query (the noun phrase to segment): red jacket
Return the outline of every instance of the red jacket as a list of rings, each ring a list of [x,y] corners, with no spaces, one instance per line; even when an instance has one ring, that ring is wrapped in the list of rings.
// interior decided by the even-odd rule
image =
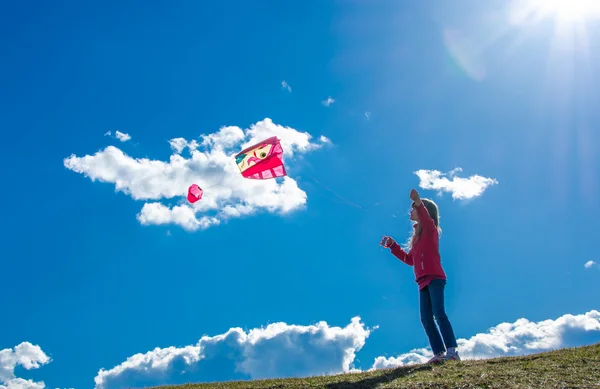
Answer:
[[[414,268],[415,278],[420,290],[429,284],[432,279],[442,279],[446,280],[446,275],[442,267],[439,249],[439,232],[422,201],[420,206],[416,207],[422,232],[420,236],[415,236],[415,240],[408,254],[402,249],[398,243],[394,242],[390,247],[392,254],[405,263]],[[416,232],[417,224],[414,227]]]

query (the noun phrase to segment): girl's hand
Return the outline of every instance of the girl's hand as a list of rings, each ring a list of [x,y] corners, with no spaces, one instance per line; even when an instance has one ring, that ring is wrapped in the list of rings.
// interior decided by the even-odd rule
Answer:
[[[421,203],[419,194],[418,193],[415,189],[412,189],[410,193],[410,197],[412,201],[413,200],[416,206],[420,206]]]
[[[381,241],[380,244],[382,246],[386,248],[388,248],[394,243],[395,243],[394,239],[388,236],[384,236]]]

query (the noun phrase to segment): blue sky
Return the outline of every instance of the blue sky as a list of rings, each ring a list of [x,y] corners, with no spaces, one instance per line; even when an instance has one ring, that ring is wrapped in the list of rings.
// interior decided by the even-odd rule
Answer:
[[[599,93],[600,10],[587,9],[584,19],[565,8],[558,12],[501,1],[376,2],[358,1],[280,2],[102,2],[102,6],[71,2],[4,2],[0,7],[0,123],[3,139],[0,145],[5,184],[0,199],[5,206],[0,261],[4,294],[0,307],[5,316],[0,334],[0,387],[27,382],[30,388],[116,388],[173,383],[320,374],[400,365],[426,359],[428,343],[419,320],[417,289],[412,271],[377,244],[386,233],[404,242],[411,228],[407,212],[413,187],[439,204],[441,217],[441,255],[448,278],[447,309],[465,358],[517,354],[600,341],[600,295],[597,221],[600,216]],[[272,135],[282,138],[288,178],[265,181],[243,180],[229,157],[245,145]],[[208,188],[224,176],[223,184],[206,189],[204,199],[190,208],[184,197],[192,182]],[[142,373],[139,366],[160,360],[165,364]]]

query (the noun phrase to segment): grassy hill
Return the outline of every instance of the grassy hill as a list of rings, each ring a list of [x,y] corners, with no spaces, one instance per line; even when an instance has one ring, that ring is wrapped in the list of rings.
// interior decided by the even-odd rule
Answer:
[[[228,382],[204,384],[190,384],[160,388],[163,389],[212,389],[223,388],[246,389],[269,388],[274,389],[301,388],[343,389],[348,388],[364,389],[371,388],[400,388],[404,389],[445,388],[496,388],[501,389],[524,388],[538,389],[553,388],[600,388],[600,343],[588,346],[563,349],[525,356],[498,358],[457,362],[453,361],[437,366],[420,365],[358,373],[302,378]]]

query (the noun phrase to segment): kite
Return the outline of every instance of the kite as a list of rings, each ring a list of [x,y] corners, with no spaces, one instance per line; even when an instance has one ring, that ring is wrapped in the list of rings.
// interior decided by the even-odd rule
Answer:
[[[274,136],[246,148],[234,156],[237,165],[243,177],[251,179],[265,179],[286,176],[287,174],[282,158],[283,154],[283,149],[278,138]],[[204,191],[197,184],[193,184],[189,187],[187,198],[190,203],[194,203],[202,199]],[[220,182],[210,187],[220,185],[225,174],[225,170]]]
[[[272,136],[248,147],[233,156],[242,176],[249,179],[263,180],[285,176],[287,176],[287,172],[283,162],[283,149],[277,136]],[[217,186],[221,185],[226,173],[227,169],[224,169],[223,174],[219,182],[207,187],[201,188],[196,184],[192,184],[189,188],[187,198],[189,202],[193,204],[202,199],[205,190]],[[349,201],[336,193],[315,179],[310,177],[317,183],[346,203],[361,209],[369,209]],[[381,245],[387,243],[382,239]],[[375,206],[379,205],[378,202]]]
[[[194,203],[201,199],[202,199],[203,191],[197,184],[192,184],[189,188],[187,198],[190,203]]]
[[[240,152],[235,157],[236,163],[243,177],[251,179],[265,179],[286,176],[287,174],[283,161],[283,149],[278,138],[274,136],[248,147]]]

